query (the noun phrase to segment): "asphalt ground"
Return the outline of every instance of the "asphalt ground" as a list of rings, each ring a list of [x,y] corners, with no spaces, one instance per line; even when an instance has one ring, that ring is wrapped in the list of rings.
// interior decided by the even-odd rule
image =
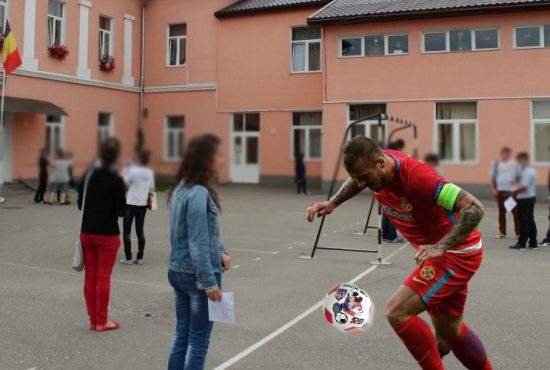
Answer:
[[[382,312],[387,299],[414,267],[412,247],[383,243],[382,254],[392,265],[374,267],[375,253],[319,251],[314,260],[301,258],[310,252],[318,225],[304,221],[304,208],[314,201],[323,199],[323,195],[297,196],[289,190],[239,186],[220,187],[223,209],[221,224],[223,240],[232,251],[234,268],[224,275],[224,290],[235,292],[237,324],[232,325],[216,324],[207,361],[207,369],[417,369],[416,364],[384,319]],[[32,204],[32,194],[23,189],[11,188],[4,192],[9,201],[0,208],[0,369],[165,369],[174,327],[173,295],[166,278],[169,248],[167,206],[146,215],[147,246],[144,266],[116,265],[113,276],[110,316],[124,325],[123,329],[114,332],[100,333],[88,331],[82,291],[83,276],[70,268],[73,243],[78,234],[80,215],[75,206],[47,206]],[[507,249],[513,240],[496,240],[492,238],[496,231],[496,211],[494,203],[486,203],[487,214],[481,226],[484,236],[485,260],[471,284],[465,319],[482,339],[496,369],[550,369],[550,247],[522,252]],[[318,303],[330,287],[355,278],[374,300],[377,310],[374,327],[359,335],[344,335],[327,326]],[[361,196],[339,208],[326,222],[320,245],[328,247],[376,249],[375,233],[365,236],[354,235],[362,230],[370,198]],[[540,237],[547,227],[547,205],[541,204],[536,211]],[[445,360],[446,369],[463,368],[450,354]]]

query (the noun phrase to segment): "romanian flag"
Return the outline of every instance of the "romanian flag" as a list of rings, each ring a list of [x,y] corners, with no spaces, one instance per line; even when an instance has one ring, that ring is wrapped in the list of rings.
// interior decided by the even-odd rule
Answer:
[[[10,73],[19,67],[22,63],[21,57],[19,51],[15,37],[8,22],[6,22],[3,47],[1,51],[0,57],[3,64],[4,69],[6,73]]]

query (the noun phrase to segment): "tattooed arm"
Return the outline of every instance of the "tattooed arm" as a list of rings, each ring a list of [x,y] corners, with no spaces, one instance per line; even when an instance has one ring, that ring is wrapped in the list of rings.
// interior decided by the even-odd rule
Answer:
[[[319,217],[324,216],[331,214],[334,210],[338,206],[359,193],[367,187],[361,185],[355,180],[350,178],[345,182],[339,190],[329,201],[312,204],[311,206],[306,209],[306,219],[311,222],[314,220],[315,216]]]
[[[329,200],[334,206],[335,208],[346,201],[358,194],[367,187],[359,184],[354,178],[349,178],[341,187],[337,193]]]
[[[484,214],[484,210],[483,206],[479,200],[464,190],[454,187],[455,194],[451,194],[450,198],[437,203],[446,208],[452,201],[451,209],[458,213],[458,221],[439,243],[435,245],[422,246],[418,248],[415,258],[419,264],[428,259],[432,258],[436,258],[440,256],[447,250],[463,242],[475,229],[479,224]]]

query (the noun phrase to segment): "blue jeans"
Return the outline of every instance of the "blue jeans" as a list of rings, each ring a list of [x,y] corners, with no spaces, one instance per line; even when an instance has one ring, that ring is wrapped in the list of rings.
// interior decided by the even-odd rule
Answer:
[[[168,270],[168,278],[170,285],[174,288],[175,294],[176,329],[170,354],[168,364],[168,370],[202,370],[204,366],[212,329],[213,325],[208,316],[208,300],[205,291],[197,288],[197,281],[195,275],[186,273],[182,273]],[[216,278],[221,288],[221,275],[216,273]]]
[[[383,213],[382,220],[382,237],[385,239],[394,241],[397,237],[396,227],[392,224],[388,217],[384,214]]]

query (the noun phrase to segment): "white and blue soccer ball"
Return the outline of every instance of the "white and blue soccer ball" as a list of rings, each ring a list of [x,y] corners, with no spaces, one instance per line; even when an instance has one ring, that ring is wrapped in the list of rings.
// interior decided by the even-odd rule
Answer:
[[[341,332],[348,333],[358,333],[367,329],[372,325],[374,317],[374,304],[370,297],[366,292],[355,285],[349,283],[345,283],[334,287],[327,293],[324,302],[323,309],[325,318],[330,325]]]

